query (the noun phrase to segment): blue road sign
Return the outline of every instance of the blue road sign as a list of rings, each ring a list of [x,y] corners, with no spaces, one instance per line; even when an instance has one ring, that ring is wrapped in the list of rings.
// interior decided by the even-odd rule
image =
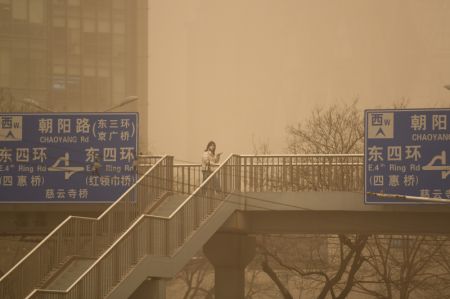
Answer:
[[[138,127],[138,113],[84,113],[12,114],[0,114],[0,202],[66,203],[111,202],[115,200],[136,181],[136,172],[134,168],[137,151]]]
[[[418,203],[417,201],[408,201],[404,199],[386,196],[378,196],[372,193],[395,195],[401,195],[450,200],[450,123],[450,109],[430,109],[420,110],[416,109],[392,110],[365,110],[365,203],[387,204]]]

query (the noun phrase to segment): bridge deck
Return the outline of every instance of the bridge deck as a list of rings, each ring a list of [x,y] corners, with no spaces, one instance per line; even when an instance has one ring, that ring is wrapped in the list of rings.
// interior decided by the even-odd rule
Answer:
[[[254,192],[236,193],[231,196],[230,201],[243,201],[244,209],[249,210],[304,210],[327,211],[349,211],[372,212],[378,211],[407,212],[417,211],[418,212],[450,212],[450,205],[443,204],[427,203],[402,205],[364,204],[364,196],[363,192],[329,191],[302,191],[300,192]]]
[[[324,234],[339,233],[424,234],[450,234],[450,206],[441,204],[401,205],[371,205],[363,203],[363,193],[355,192],[254,192],[231,195],[227,200],[231,202],[241,202],[241,207],[227,222],[221,230],[239,231],[251,234],[268,233],[320,233]]]

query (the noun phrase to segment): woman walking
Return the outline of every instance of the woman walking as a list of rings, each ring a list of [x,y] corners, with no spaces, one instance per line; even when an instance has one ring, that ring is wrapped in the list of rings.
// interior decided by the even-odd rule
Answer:
[[[207,146],[203,153],[202,158],[202,169],[203,181],[204,181],[212,174],[213,170],[213,166],[217,166],[218,163],[220,159],[221,153],[215,154],[216,146],[215,142],[214,141],[210,141],[207,145]]]

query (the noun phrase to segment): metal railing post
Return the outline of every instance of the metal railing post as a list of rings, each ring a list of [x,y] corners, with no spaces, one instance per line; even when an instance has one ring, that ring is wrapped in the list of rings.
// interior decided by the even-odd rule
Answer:
[[[166,191],[168,191],[169,192],[175,190],[173,189],[174,175],[173,171],[174,169],[173,163],[174,157],[172,156],[168,156],[166,160],[166,177],[165,175],[166,182],[165,187],[166,185]]]
[[[241,186],[242,174],[241,172],[242,168],[241,163],[241,159],[240,155],[236,155],[235,154],[233,163],[234,167],[232,168],[234,168],[232,172],[234,176],[234,189],[233,191],[237,192],[241,192]]]
[[[164,233],[165,241],[165,256],[169,256],[170,254],[170,241],[171,233],[169,229],[170,222],[167,220],[165,220],[165,235]]]

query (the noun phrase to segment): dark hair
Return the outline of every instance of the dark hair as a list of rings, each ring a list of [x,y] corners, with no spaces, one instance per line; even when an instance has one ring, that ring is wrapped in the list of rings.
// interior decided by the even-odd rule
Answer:
[[[210,141],[210,143],[209,141],[206,147],[205,152],[208,151],[209,147],[212,145],[216,146],[216,143],[214,141]],[[215,149],[213,152],[214,156],[215,154]]]

